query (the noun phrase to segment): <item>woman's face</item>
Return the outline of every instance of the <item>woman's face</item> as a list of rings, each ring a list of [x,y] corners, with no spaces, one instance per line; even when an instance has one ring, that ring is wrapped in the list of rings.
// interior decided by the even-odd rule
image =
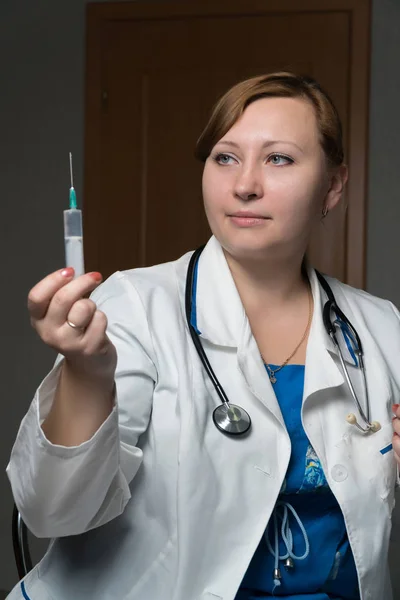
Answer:
[[[346,167],[341,167],[332,171],[327,168],[327,161],[321,146],[317,122],[313,107],[309,102],[298,98],[263,98],[249,105],[241,117],[214,147],[205,164],[203,175],[203,195],[206,213],[212,232],[227,252],[236,258],[261,259],[267,256],[286,259],[295,256],[304,256],[313,227],[321,218],[323,208],[332,209],[340,199],[342,189],[347,177]]]

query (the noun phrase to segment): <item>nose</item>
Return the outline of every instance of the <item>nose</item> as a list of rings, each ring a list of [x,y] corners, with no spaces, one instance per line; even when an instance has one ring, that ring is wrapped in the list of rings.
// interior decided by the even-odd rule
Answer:
[[[261,176],[257,169],[253,167],[248,167],[239,172],[235,181],[233,190],[235,197],[243,201],[250,201],[260,199],[264,193]]]

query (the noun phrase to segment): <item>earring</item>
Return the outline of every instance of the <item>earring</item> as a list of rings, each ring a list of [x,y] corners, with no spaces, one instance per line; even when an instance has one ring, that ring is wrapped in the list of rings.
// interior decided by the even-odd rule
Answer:
[[[329,211],[327,207],[325,206],[322,211],[322,218],[324,219],[327,215]]]

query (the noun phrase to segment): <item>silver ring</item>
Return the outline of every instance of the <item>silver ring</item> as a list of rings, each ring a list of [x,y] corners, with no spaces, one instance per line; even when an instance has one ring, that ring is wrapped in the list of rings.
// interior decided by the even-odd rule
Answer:
[[[69,326],[74,329],[84,331],[85,329],[85,327],[78,326],[70,321],[68,320],[66,321]]]

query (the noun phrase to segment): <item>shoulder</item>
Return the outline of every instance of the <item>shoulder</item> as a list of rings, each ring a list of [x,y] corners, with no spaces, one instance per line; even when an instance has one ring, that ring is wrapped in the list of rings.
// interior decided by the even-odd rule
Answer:
[[[110,300],[115,306],[119,305],[120,308],[135,304],[141,304],[141,309],[148,313],[155,309],[159,312],[163,308],[169,310],[174,306],[178,307],[184,295],[187,268],[192,252],[188,252],[177,260],[155,265],[148,267],[130,269],[115,272],[93,293],[92,298],[97,304],[110,304]]]
[[[394,304],[390,301],[373,295],[363,290],[348,285],[328,276],[324,276],[332,290],[339,308],[343,311],[353,325],[358,330],[360,337],[361,334],[371,336],[384,354],[388,352],[399,354],[400,350],[400,313]]]
[[[175,289],[177,284],[181,281],[183,275],[185,275],[192,251],[191,251],[176,260],[163,263],[147,267],[130,269],[118,272],[120,278],[125,280],[128,284],[132,285],[141,290],[152,290],[162,288],[162,289],[171,290]]]
[[[343,303],[347,304],[351,310],[359,315],[378,317],[398,322],[400,317],[399,312],[392,302],[386,299],[381,298],[361,289],[353,287],[334,278],[324,275],[332,290],[336,298],[338,304]]]

